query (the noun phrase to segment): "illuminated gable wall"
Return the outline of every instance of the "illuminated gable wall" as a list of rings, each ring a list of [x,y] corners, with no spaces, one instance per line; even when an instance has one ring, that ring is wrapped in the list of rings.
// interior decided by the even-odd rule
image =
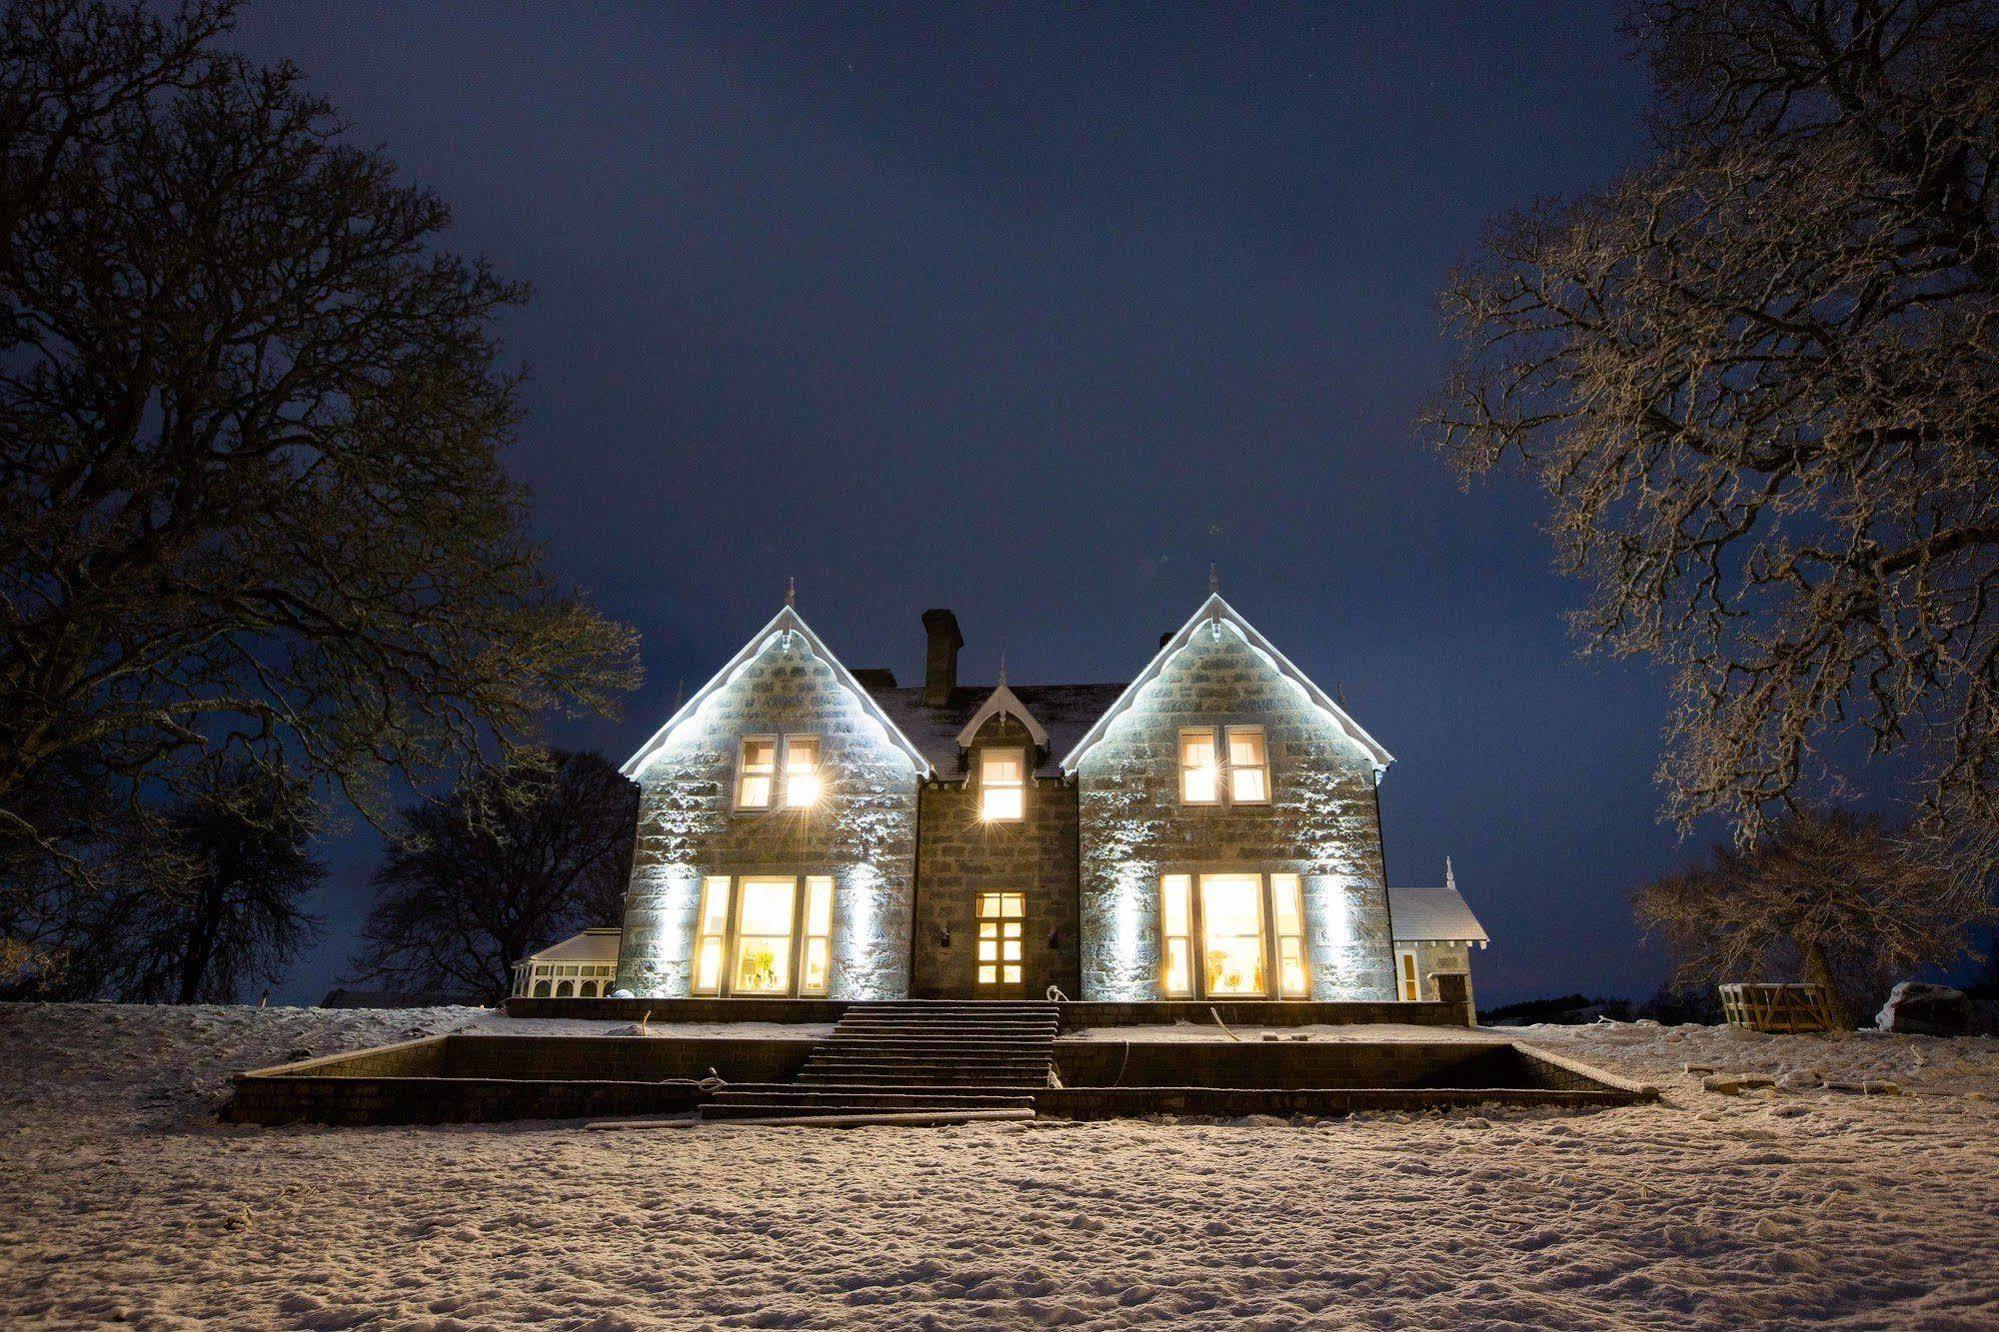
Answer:
[[[691,993],[693,939],[702,876],[716,874],[831,874],[836,882],[829,998],[890,999],[908,993],[918,778],[914,764],[799,634],[776,634],[651,752],[634,775],[642,788],[637,844],[626,908],[618,985],[642,997],[681,997]],[[810,810],[734,811],[733,788],[738,748],[744,735],[811,733],[822,737],[823,796]]]
[[[1076,765],[1080,809],[1082,986],[1084,999],[1132,1001],[1160,998],[1160,874],[1215,871],[1296,872],[1302,876],[1311,997],[1316,1000],[1389,1000],[1395,996],[1373,762],[1370,755],[1268,658],[1226,623],[1200,626]],[[1265,806],[1182,808],[1179,801],[1178,738],[1183,725],[1262,724],[1266,729],[1274,798]]]

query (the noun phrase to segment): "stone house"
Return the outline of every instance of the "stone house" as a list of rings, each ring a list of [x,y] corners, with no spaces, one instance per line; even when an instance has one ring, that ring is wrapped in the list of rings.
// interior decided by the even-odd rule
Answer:
[[[778,995],[838,999],[1042,997],[1052,987],[1081,1000],[1386,1000],[1434,996],[1434,987],[1401,985],[1399,947],[1429,969],[1467,970],[1469,943],[1485,940],[1451,880],[1452,910],[1424,909],[1460,932],[1450,940],[1401,935],[1384,872],[1377,788],[1393,757],[1215,591],[1129,683],[1039,685],[958,683],[962,631],[950,610],[926,611],[926,670],[921,686],[901,686],[887,669],[849,670],[788,603],[624,765],[642,790],[635,858],[616,970],[617,989],[641,997]]]

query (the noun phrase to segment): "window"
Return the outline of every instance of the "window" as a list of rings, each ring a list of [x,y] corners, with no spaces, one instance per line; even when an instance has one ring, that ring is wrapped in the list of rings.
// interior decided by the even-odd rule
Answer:
[[[745,878],[739,881],[734,963],[731,975],[731,992],[737,994],[784,994],[790,990],[792,933],[797,889],[796,879],[788,878]]]
[[[1024,817],[1025,751],[1019,748],[996,748],[983,751],[980,760],[980,810],[982,819],[991,822],[1019,821]]]
[[[1019,893],[981,893],[977,899],[978,936],[977,947],[977,980],[980,985],[1019,985],[1023,978],[1024,895]]]
[[[1183,730],[1180,734],[1181,799],[1183,804],[1213,804],[1219,802],[1219,776],[1214,727]]]
[[[818,802],[823,784],[819,772],[820,742],[819,737],[806,735],[785,736],[785,804],[790,809],[808,808]]]
[[[692,992],[696,995],[825,995],[829,989],[834,882],[830,876],[753,875],[733,878],[719,875],[704,878],[697,914]]]
[[[766,809],[771,807],[775,780],[777,741],[775,737],[746,737],[741,744],[735,805],[740,809]]]
[[[1160,881],[1161,994],[1167,998],[1226,997],[1305,999],[1310,992],[1304,933],[1301,877],[1294,873],[1163,874]]]
[[[719,994],[729,915],[730,881],[727,877],[704,878],[699,911],[693,994]]]
[[[1402,1000],[1411,1002],[1420,1000],[1421,996],[1416,954],[1413,949],[1398,949],[1397,953],[1398,961],[1398,974]]]
[[[1225,791],[1230,804],[1268,804],[1271,792],[1265,733],[1262,725],[1232,725],[1219,729],[1226,746],[1218,744],[1218,728],[1210,726],[1181,729],[1179,744],[1181,802],[1186,805],[1213,805],[1222,803]]]
[[[1162,877],[1163,992],[1168,997],[1187,997],[1193,994],[1192,969],[1192,901],[1191,875],[1177,874]]]
[[[1280,998],[1304,999],[1309,993],[1305,960],[1302,913],[1302,887],[1299,875],[1285,873],[1269,875],[1277,951]]]
[[[830,963],[830,934],[833,882],[829,876],[811,876],[806,879],[806,901],[801,971],[799,990],[801,995],[823,995],[827,992]]]
[[[1226,728],[1230,796],[1232,803],[1265,803],[1270,798],[1264,730],[1261,726],[1230,726]]]

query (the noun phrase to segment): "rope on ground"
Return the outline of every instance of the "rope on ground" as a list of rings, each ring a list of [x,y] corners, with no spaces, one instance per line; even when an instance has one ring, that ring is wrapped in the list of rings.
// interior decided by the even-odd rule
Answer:
[[[1218,1010],[1210,1005],[1210,1012],[1217,1024],[1231,1040],[1240,1043],[1242,1039],[1230,1030],[1219,1014]]]
[[[1051,1002],[1071,1002],[1058,986],[1051,984],[1046,989],[1044,998]]]

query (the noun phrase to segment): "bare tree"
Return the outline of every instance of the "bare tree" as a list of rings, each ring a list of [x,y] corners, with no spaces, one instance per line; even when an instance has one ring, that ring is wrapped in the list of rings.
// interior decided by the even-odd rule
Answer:
[[[1880,818],[1841,811],[1807,811],[1773,822],[1752,846],[1719,845],[1700,864],[1637,890],[1633,900],[1638,922],[1662,941],[1677,964],[1674,984],[1703,987],[1716,982],[1798,979],[1828,987],[1845,1023],[1877,1002],[1893,981],[1921,968],[1949,965],[1969,952],[1967,930],[1984,912],[1967,912],[1950,882],[1954,868],[1930,854],[1930,845],[1890,834]]]
[[[1958,833],[1975,858],[1948,890],[1976,896],[1999,841],[1999,244],[1989,186],[1999,142],[1999,17],[1985,0],[1673,0],[1636,6],[1632,27],[1658,86],[1651,159],[1592,195],[1538,204],[1499,222],[1441,297],[1461,355],[1425,425],[1467,479],[1521,463],[1550,494],[1560,562],[1594,588],[1574,622],[1588,647],[1671,663],[1676,701],[1661,769],[1671,814],[1685,823],[1718,810],[1747,838],[1801,793],[1835,775],[1826,753],[1856,730],[1878,756],[1902,750],[1914,758],[1929,831]]]
[[[401,183],[381,152],[351,144],[342,124],[290,66],[261,69],[217,47],[234,7],[226,0],[195,0],[165,12],[102,0],[11,0],[0,15],[0,824],[9,892],[31,894],[49,857],[86,871],[92,856],[68,842],[55,787],[84,789],[95,827],[195,788],[213,755],[338,787],[372,815],[388,774],[421,782],[476,762],[483,745],[510,752],[549,709],[604,711],[637,677],[632,635],[553,583],[527,530],[524,492],[498,461],[520,417],[516,378],[502,371],[491,325],[525,290],[436,247],[450,214],[431,192]]]
[[[387,981],[404,990],[497,998],[510,989],[512,964],[528,953],[587,927],[619,922],[635,843],[638,790],[599,755],[556,750],[542,763],[475,778],[447,800],[415,805],[401,815],[400,832],[375,880],[379,897],[365,925],[355,967],[358,979]]]

